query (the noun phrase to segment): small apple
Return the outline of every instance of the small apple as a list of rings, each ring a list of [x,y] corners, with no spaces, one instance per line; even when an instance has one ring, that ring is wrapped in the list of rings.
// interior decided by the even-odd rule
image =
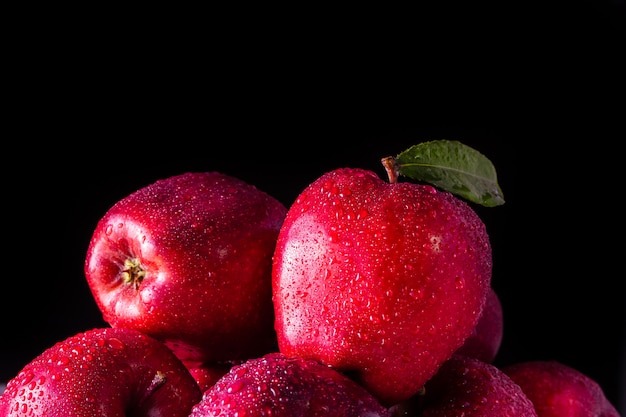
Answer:
[[[418,415],[422,417],[480,417],[487,416],[510,417],[538,417],[533,404],[520,387],[509,377],[498,368],[491,364],[472,357],[455,354],[447,361],[441,367],[433,377],[425,384],[421,411]]]
[[[468,338],[477,324],[489,291],[492,269],[492,251],[485,225],[469,203],[449,192],[429,184],[397,181],[398,165],[407,158],[397,158],[388,168],[390,182],[385,182],[374,172],[358,168],[339,168],[323,174],[304,189],[290,207],[278,237],[273,262],[273,294],[279,350],[289,356],[299,356],[313,359],[347,373],[371,392],[385,405],[390,406],[412,397],[437,370]],[[441,145],[444,151],[467,152],[459,143],[435,142],[425,153],[433,156]],[[430,170],[428,175],[431,179],[438,173]],[[463,169],[445,169],[457,173]],[[465,161],[476,155],[472,152]]]
[[[558,361],[552,360],[534,360],[510,364],[503,367],[502,371],[518,384],[533,403],[539,417],[621,417],[614,405],[609,402],[602,389],[597,382],[578,370]]]
[[[494,289],[490,288],[480,317],[473,331],[456,353],[476,358],[492,364],[500,348],[503,336],[503,312],[501,302]]]
[[[112,326],[136,329],[163,341],[190,369],[223,361],[247,359],[276,349],[271,288],[272,257],[278,232],[286,213],[286,207],[275,198],[244,181],[219,172],[190,172],[159,180],[136,191],[115,203],[98,222],[89,243],[84,270],[88,284],[105,321]]]
[[[182,363],[164,344],[138,331],[124,328],[96,328],[75,335],[53,345],[31,361],[12,379],[7,383],[6,389],[0,396],[0,417],[24,416],[33,417],[108,417],[141,416],[188,417],[193,405],[200,401],[202,394],[194,379]]]
[[[340,372],[313,360],[308,360],[296,357],[288,357],[276,351],[257,358],[253,358],[232,367],[230,371],[205,392],[201,401],[195,405],[189,417],[242,416],[304,417],[389,417],[388,411],[368,391]]]

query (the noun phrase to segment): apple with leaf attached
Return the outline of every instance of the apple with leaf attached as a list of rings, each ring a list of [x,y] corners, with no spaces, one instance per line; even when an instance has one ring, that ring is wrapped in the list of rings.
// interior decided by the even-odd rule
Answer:
[[[273,294],[279,350],[288,355],[315,359],[350,375],[388,406],[404,401],[416,394],[438,369],[470,336],[480,317],[490,288],[492,269],[492,250],[486,227],[468,201],[491,207],[505,203],[494,167],[483,154],[457,141],[437,140],[416,145],[399,154],[382,160],[389,177],[388,183],[371,171],[358,168],[339,168],[323,174],[304,189],[290,206],[277,240],[273,264]],[[398,181],[403,176],[415,181]]]

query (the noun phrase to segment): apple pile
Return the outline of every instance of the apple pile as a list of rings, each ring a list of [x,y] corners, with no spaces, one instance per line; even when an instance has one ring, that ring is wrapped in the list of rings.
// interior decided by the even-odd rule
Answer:
[[[0,417],[25,416],[67,417],[122,416],[200,417],[217,416],[469,417],[500,416],[535,417],[621,417],[594,380],[557,361],[527,361],[499,368],[493,364],[503,336],[502,305],[491,285],[493,258],[488,231],[471,204],[494,207],[505,203],[492,163],[479,152],[456,141],[436,140],[415,145],[395,156],[382,159],[389,181],[363,168],[339,168],[325,173],[308,185],[289,207],[249,183],[220,172],[190,172],[155,181],[115,203],[98,222],[87,248],[84,273],[95,302],[110,327],[90,329],[53,345],[31,361],[9,382],[0,396]]]

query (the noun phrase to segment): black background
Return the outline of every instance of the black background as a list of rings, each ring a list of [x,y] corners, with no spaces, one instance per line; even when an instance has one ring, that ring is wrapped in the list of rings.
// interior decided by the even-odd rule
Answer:
[[[476,207],[491,235],[494,258],[493,284],[503,303],[506,330],[497,365],[532,359],[557,359],[582,371],[599,382],[616,407],[624,391],[625,303],[623,187],[624,103],[624,11],[623,2],[574,2],[564,9],[554,3],[438,12],[439,25],[423,26],[429,16],[394,20],[381,17],[386,26],[348,14],[326,25],[298,22],[281,27],[263,25],[226,45],[209,35],[191,43],[193,28],[172,40],[168,36],[122,44],[95,35],[86,42],[73,34],[57,44],[43,39],[35,44],[46,69],[29,68],[9,114],[13,139],[3,152],[4,277],[0,303],[3,336],[0,345],[0,381],[6,381],[41,350],[77,332],[104,325],[86,285],[82,269],[87,244],[97,221],[115,201],[158,179],[188,171],[216,170],[244,179],[289,205],[303,188],[327,170],[345,166],[364,167],[385,175],[379,158],[398,153],[412,145],[430,139],[457,139],[484,153],[494,164],[507,203],[497,208]]]

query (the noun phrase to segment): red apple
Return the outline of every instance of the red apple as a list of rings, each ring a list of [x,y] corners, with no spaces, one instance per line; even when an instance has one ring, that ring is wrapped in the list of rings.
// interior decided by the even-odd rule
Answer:
[[[602,389],[597,382],[578,370],[558,361],[550,360],[535,360],[511,364],[502,368],[503,372],[518,384],[534,404],[539,417],[621,417],[616,409],[607,399]]]
[[[460,355],[453,355],[425,385],[420,417],[482,417],[487,416],[510,417],[538,417],[533,404],[520,387],[510,378],[498,368],[493,365],[472,357]]]
[[[464,342],[478,322],[490,287],[492,267],[492,251],[485,225],[469,204],[451,193],[426,184],[407,182],[385,182],[372,171],[356,168],[340,168],[324,174],[303,190],[289,209],[277,240],[273,266],[273,294],[279,350],[287,355],[314,359],[349,374],[389,407],[414,395],[437,370]]]
[[[470,335],[456,353],[477,358],[485,362],[492,363],[499,351],[503,336],[503,312],[500,300],[493,288],[490,288],[483,310],[476,326]]]
[[[18,416],[39,417],[111,417],[138,416],[187,417],[193,406],[201,400],[201,392],[195,381],[183,364],[164,344],[136,330],[121,328],[96,328],[70,337],[52,346],[31,361],[8,383],[5,391],[0,395],[0,417]]]
[[[280,353],[274,352],[259,358],[249,359],[241,364],[233,366],[230,371],[205,392],[201,401],[193,407],[190,417],[238,416],[313,417],[389,417],[388,411],[368,391],[340,372],[315,361],[294,357],[290,358]]]
[[[105,321],[112,326],[139,330],[164,342],[191,369],[221,361],[244,359],[275,350],[276,342],[271,295],[271,262],[277,236],[286,212],[285,206],[275,198],[244,181],[219,172],[198,172],[178,175],[159,180],[138,190],[115,203],[98,222],[89,244],[85,264],[85,272],[88,284]]]

